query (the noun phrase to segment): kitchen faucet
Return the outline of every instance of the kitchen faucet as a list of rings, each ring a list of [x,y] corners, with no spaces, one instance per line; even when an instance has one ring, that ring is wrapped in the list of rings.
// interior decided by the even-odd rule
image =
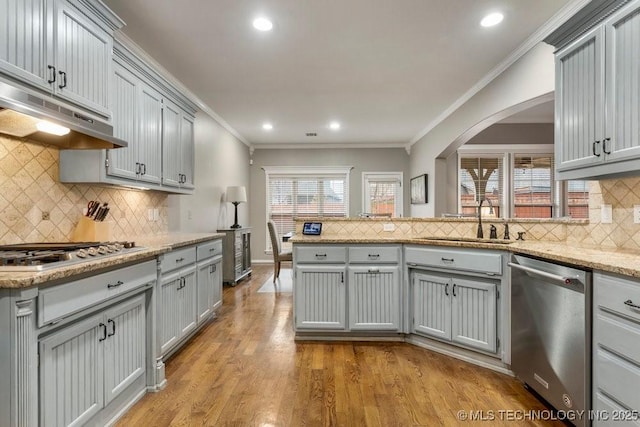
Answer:
[[[482,222],[481,211],[482,205],[485,200],[489,203],[490,209],[490,214],[494,213],[493,212],[493,207],[492,203],[490,199],[485,197],[485,198],[480,199],[478,210],[478,223],[477,234],[477,238],[482,238],[485,236],[483,235]]]

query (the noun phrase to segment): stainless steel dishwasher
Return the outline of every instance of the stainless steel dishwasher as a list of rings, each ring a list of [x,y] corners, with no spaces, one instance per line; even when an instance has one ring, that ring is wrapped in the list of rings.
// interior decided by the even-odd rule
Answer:
[[[558,410],[569,411],[590,410],[591,350],[591,272],[514,254],[510,263],[512,292],[511,307],[512,369],[517,377]],[[586,417],[573,421],[578,426],[589,425]]]

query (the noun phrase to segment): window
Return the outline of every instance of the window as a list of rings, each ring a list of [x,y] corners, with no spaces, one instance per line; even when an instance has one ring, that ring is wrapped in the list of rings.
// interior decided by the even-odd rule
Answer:
[[[403,217],[403,212],[402,184],[403,176],[402,172],[377,173],[375,172],[363,172],[363,195],[362,212],[371,216]]]
[[[459,195],[460,213],[470,215],[477,215],[477,207],[480,200],[487,199],[483,204],[482,215],[500,217],[503,204],[503,161],[502,156],[498,157],[494,156],[480,156],[466,157],[460,157],[459,177],[460,181]]]
[[[487,199],[483,205],[482,213],[483,217],[524,218],[549,218],[567,216],[574,218],[588,218],[588,183],[584,181],[576,181],[556,182],[554,176],[554,159],[552,147],[523,145],[515,148],[496,145],[462,147],[458,152],[459,162],[458,175],[459,179],[458,200],[460,213],[468,215],[477,215],[478,200]]]
[[[294,231],[295,226],[294,219],[298,217],[346,217],[348,213],[348,192],[350,168],[334,168],[308,167],[302,168],[280,167],[265,167],[267,191],[267,220],[274,221],[279,236]],[[267,251],[271,250],[270,240],[267,238]]]

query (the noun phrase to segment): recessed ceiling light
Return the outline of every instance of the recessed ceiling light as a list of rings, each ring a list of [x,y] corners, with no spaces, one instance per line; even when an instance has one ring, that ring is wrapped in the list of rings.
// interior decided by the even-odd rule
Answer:
[[[268,18],[264,17],[258,17],[260,18],[256,18],[253,22],[253,27],[258,30],[261,31],[265,31],[263,32],[269,31],[273,28],[273,24]]]
[[[340,128],[341,126],[339,122],[335,122],[335,121],[329,124],[330,129],[335,130],[341,129]]]
[[[264,123],[262,126],[263,129],[267,131],[269,131],[273,129],[273,125],[270,123]]]
[[[480,24],[484,27],[489,27],[494,26],[498,24],[502,21],[504,17],[502,13],[496,12],[487,15],[483,18]]]

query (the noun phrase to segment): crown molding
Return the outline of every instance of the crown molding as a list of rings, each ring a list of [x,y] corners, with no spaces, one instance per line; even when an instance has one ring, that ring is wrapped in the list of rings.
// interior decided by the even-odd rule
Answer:
[[[250,146],[250,150],[270,149],[342,149],[365,148],[369,148],[373,149],[380,148],[405,148],[405,144],[401,143],[378,143],[380,144],[372,143],[268,143],[262,144],[253,144]]]
[[[554,31],[592,0],[573,0],[558,12],[540,27],[523,43],[500,63],[452,104],[407,143],[408,149],[417,142],[458,109],[471,98],[501,74],[537,44],[541,42]]]

